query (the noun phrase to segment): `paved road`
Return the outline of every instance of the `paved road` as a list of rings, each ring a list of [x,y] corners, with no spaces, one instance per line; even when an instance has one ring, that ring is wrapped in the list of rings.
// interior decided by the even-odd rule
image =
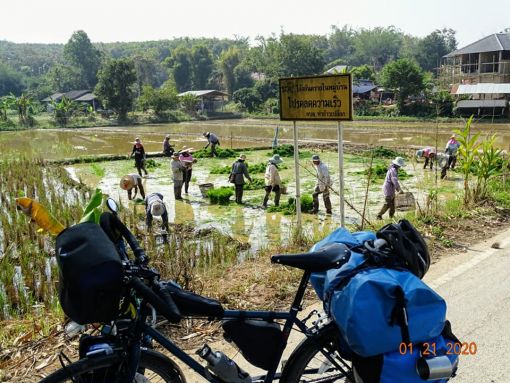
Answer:
[[[476,342],[478,350],[476,355],[462,356],[460,360],[459,375],[453,382],[458,383],[479,383],[492,382],[505,383],[510,382],[510,229],[494,238],[471,248],[467,253],[457,254],[444,258],[432,267],[425,280],[444,297],[448,305],[448,317],[452,323],[454,332],[462,342]],[[495,249],[490,247],[494,242],[498,242],[501,248]]]

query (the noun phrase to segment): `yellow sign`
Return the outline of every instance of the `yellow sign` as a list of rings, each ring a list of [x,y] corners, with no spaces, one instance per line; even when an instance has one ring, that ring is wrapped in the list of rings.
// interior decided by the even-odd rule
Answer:
[[[309,77],[284,78],[279,80],[280,90],[280,120],[352,120],[352,99],[351,78],[351,74],[341,74],[339,75],[329,75]]]

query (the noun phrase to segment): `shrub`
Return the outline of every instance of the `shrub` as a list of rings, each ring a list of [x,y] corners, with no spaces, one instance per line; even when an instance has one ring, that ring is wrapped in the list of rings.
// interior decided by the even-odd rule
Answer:
[[[213,204],[227,205],[229,202],[230,197],[234,194],[233,189],[230,187],[219,187],[221,188],[210,189],[207,194],[210,201]]]

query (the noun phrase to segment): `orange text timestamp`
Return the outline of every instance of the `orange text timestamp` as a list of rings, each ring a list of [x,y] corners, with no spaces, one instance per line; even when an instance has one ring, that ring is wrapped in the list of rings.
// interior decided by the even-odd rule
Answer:
[[[449,342],[445,344],[436,345],[436,342],[425,342],[420,344],[406,343],[401,343],[399,347],[399,351],[401,355],[409,354],[413,354],[413,352],[418,352],[425,356],[436,356],[437,350],[442,355],[476,355],[477,351],[477,346],[476,342]]]

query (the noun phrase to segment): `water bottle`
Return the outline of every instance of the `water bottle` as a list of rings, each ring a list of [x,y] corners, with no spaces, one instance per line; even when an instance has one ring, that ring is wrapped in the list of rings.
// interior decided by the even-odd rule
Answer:
[[[208,368],[222,380],[228,383],[251,383],[252,381],[251,377],[232,360],[220,351],[214,351],[207,345],[205,345],[196,352],[202,358],[208,362]]]
[[[421,379],[429,381],[431,380],[446,379],[452,377],[455,366],[451,362],[447,355],[443,356],[439,356],[432,358],[421,358],[417,360],[416,366],[416,370]]]
[[[109,344],[105,343],[98,343],[90,346],[87,351],[86,356],[87,357],[91,357],[101,355],[110,355],[114,352],[112,348]]]
[[[73,338],[74,337],[85,330],[87,328],[83,325],[81,325],[73,321],[70,321],[65,327],[65,333],[69,338]]]

